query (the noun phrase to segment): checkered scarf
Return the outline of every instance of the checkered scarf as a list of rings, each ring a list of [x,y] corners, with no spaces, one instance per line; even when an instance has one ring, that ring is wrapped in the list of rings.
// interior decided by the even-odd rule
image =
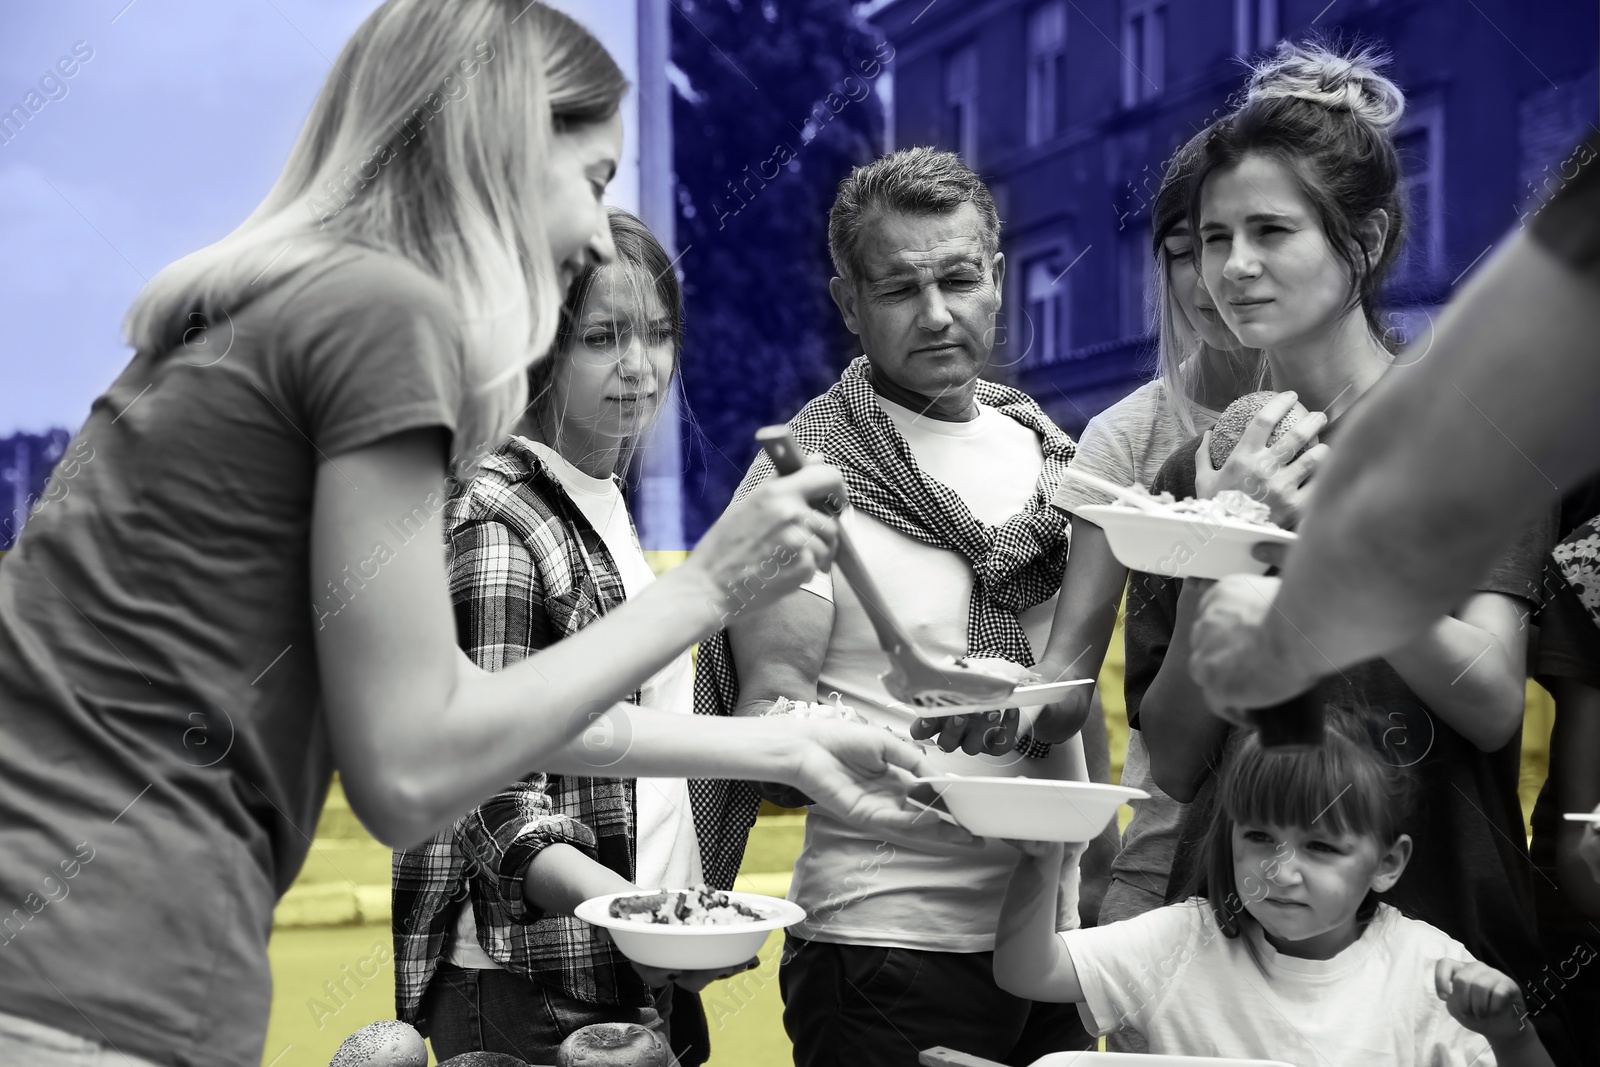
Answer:
[[[983,380],[977,382],[976,401],[1025,425],[1039,436],[1045,461],[1034,492],[1025,508],[997,527],[979,521],[956,493],[921,470],[909,446],[875,398],[867,357],[855,359],[832,388],[806,405],[788,424],[797,445],[806,453],[821,453],[842,471],[852,506],[900,532],[937,548],[957,553],[971,565],[975,576],[968,621],[968,656],[999,656],[1029,667],[1034,663],[1031,647],[1017,615],[1057,593],[1067,557],[1069,533],[1065,519],[1049,505],[1076,447],[1032,399],[1019,390]],[[696,713],[731,715],[739,702],[739,685],[724,630],[701,644],[697,659]],[[713,838],[730,838],[747,830],[760,804],[754,790],[744,783],[704,783],[734,791],[720,798],[705,797],[698,809],[726,812],[729,824],[713,832]],[[736,504],[775,473],[764,452],[760,454],[733,497]],[[1028,755],[1043,755],[1049,748],[1028,740],[1021,746]]]

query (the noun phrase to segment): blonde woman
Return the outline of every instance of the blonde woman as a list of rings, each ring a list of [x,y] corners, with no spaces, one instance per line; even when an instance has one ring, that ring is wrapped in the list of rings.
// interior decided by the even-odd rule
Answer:
[[[266,946],[274,902],[298,872],[335,767],[359,817],[385,843],[412,845],[532,770],[785,780],[841,814],[886,829],[919,832],[903,790],[919,754],[882,732],[608,709],[733,613],[791,590],[830,558],[840,478],[821,464],[772,484],[716,525],[687,562],[593,625],[504,671],[483,673],[457,649],[440,528],[449,479],[499,444],[523,404],[529,356],[549,349],[562,292],[586,265],[615,258],[600,198],[620,159],[623,76],[596,40],[568,17],[526,0],[389,0],[346,44],[275,187],[234,233],[164,270],[139,297],[127,320],[133,360],[93,407],[79,438],[95,448],[68,498],[41,513],[0,568],[0,898],[11,910],[0,943],[0,1044],[9,1063],[99,1064],[112,1048],[133,1064],[258,1065],[271,995]],[[601,754],[586,750],[578,735],[610,740]]]

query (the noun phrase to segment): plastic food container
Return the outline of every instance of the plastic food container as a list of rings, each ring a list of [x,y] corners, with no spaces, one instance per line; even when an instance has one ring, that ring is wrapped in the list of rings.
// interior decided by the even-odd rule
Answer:
[[[1107,784],[1024,777],[975,777],[948,775],[915,779],[938,792],[953,821],[980,837],[1077,843],[1094,839],[1113,818],[1120,803],[1149,797],[1149,793],[1133,788]]]
[[[1251,548],[1262,541],[1289,545],[1299,538],[1294,532],[1229,518],[1216,519],[1154,513],[1119,505],[1086,505],[1074,508],[1072,512],[1102,527],[1115,558],[1129,569],[1156,574],[1165,577],[1218,579],[1233,574],[1265,574],[1270,566],[1254,558]]]
[[[726,895],[766,918],[749,922],[699,926],[653,924],[611,916],[608,910],[613,899],[642,895],[638,890],[589,898],[573,909],[577,919],[607,930],[621,954],[643,965],[673,970],[709,970],[737,966],[756,956],[770,933],[793,925],[806,918],[804,909],[787,900],[752,893],[730,892]]]

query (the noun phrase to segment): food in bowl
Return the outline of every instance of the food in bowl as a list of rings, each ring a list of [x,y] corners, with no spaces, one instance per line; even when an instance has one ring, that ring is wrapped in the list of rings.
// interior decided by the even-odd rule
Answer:
[[[610,902],[609,913],[612,917],[647,924],[684,926],[717,926],[759,921],[768,918],[741,902],[734,900],[725,892],[704,886],[693,889],[673,891],[669,890],[618,897]]]

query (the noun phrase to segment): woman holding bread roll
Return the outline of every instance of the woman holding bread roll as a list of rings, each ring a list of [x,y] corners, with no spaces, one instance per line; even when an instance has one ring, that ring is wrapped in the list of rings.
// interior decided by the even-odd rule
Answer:
[[[1291,524],[1312,469],[1336,442],[1341,418],[1392,367],[1392,355],[1377,321],[1377,293],[1400,248],[1406,220],[1392,131],[1402,116],[1405,99],[1374,54],[1284,43],[1253,72],[1248,102],[1216,126],[1197,168],[1189,214],[1201,247],[1201,275],[1223,319],[1244,344],[1263,349],[1277,391],[1237,446],[1259,453],[1233,465],[1255,495],[1276,494]],[[1543,522],[1525,531],[1467,599],[1422,638],[1385,658],[1353,667],[1325,682],[1314,697],[1325,705],[1379,709],[1392,725],[1381,739],[1390,759],[1417,767],[1427,800],[1409,831],[1418,843],[1416,860],[1388,899],[1398,907],[1445,930],[1494,967],[1527,984],[1544,965],[1528,910],[1524,834],[1517,794],[1526,633],[1519,620],[1539,599],[1539,576],[1551,529]],[[1206,583],[1142,575],[1129,588],[1127,706],[1148,744],[1155,783],[1178,800],[1189,802],[1174,859],[1171,887],[1186,882],[1214,796],[1216,766],[1231,726],[1210,712],[1188,671],[1188,637]],[[1185,497],[1214,484],[1215,431],[1199,445],[1174,452],[1151,488]],[[1259,458],[1275,425],[1297,401],[1312,413],[1287,430],[1268,463]],[[1293,459],[1313,427],[1322,441]]]

